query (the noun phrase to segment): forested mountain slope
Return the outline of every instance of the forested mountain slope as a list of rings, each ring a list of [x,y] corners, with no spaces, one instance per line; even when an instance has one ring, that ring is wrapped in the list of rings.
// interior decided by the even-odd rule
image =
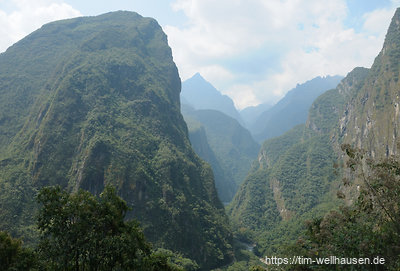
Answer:
[[[358,82],[363,81],[368,72],[368,69],[356,68],[339,84],[338,88],[326,92],[316,99],[310,109],[307,124],[297,126],[282,136],[265,141],[258,156],[258,160],[237,193],[229,208],[229,213],[234,223],[236,230],[241,238],[255,240],[258,245],[257,251],[261,255],[281,252],[285,245],[296,239],[304,229],[304,220],[319,216],[336,207],[340,203],[336,196],[336,192],[340,185],[339,178],[334,167],[338,162],[334,133],[335,129],[338,125],[340,115],[344,108],[345,102],[353,91],[352,87],[359,86]]]
[[[127,215],[139,220],[146,236],[155,246],[169,248],[195,260],[206,270],[230,261],[231,253],[231,235],[223,206],[217,196],[211,168],[195,154],[190,145],[187,128],[180,111],[180,92],[181,82],[165,35],[155,20],[129,12],[114,12],[95,17],[86,17],[60,21],[45,25],[8,49],[0,58],[0,229],[9,231],[15,236],[22,236],[26,240],[34,240],[35,232],[32,226],[36,206],[34,200],[37,190],[44,186],[55,184],[74,192],[83,187],[97,196],[107,184],[112,184],[133,210]]]
[[[397,144],[399,140],[400,112],[399,104],[400,102],[400,84],[399,80],[400,72],[400,12],[397,10],[389,27],[382,50],[376,58],[367,77],[363,83],[359,91],[355,93],[350,101],[346,104],[346,108],[341,116],[339,137],[346,143],[349,143],[357,147],[365,149],[371,156],[377,158],[391,155],[397,153]]]
[[[254,239],[258,244],[258,253],[282,252],[285,242],[291,243],[300,236],[305,228],[304,220],[310,219],[315,224],[310,224],[308,229],[313,238],[306,241],[308,245],[320,246],[321,255],[346,247],[347,251],[359,256],[363,253],[383,253],[396,260],[396,247],[392,244],[397,237],[393,232],[397,223],[390,213],[398,213],[392,204],[398,204],[398,197],[392,197],[397,188],[387,186],[396,183],[398,171],[394,172],[397,164],[393,159],[373,166],[371,160],[364,161],[360,170],[364,171],[369,165],[371,169],[359,176],[340,170],[341,166],[355,168],[358,160],[367,158],[380,159],[397,153],[399,117],[399,102],[400,16],[399,8],[393,18],[382,49],[370,69],[356,68],[345,77],[335,89],[328,91],[316,99],[309,110],[308,119],[305,126],[299,126],[280,137],[268,140],[264,143],[255,166],[239,190],[228,210],[240,237]],[[342,143],[348,143],[354,147],[362,148],[365,152],[358,156],[348,149],[344,154],[341,148]],[[356,206],[339,210],[325,215],[329,211],[336,209],[338,205],[353,204],[357,202]],[[306,245],[300,248],[297,244],[297,249],[313,253]],[[318,239],[325,235],[329,243]],[[371,248],[364,247],[366,242],[371,243]],[[360,227],[357,221],[368,223]],[[365,239],[359,235],[363,229]],[[341,237],[344,233],[350,240]],[[397,263],[392,260],[391,267]],[[335,231],[335,225],[341,225]],[[355,229],[358,232],[347,232]]]

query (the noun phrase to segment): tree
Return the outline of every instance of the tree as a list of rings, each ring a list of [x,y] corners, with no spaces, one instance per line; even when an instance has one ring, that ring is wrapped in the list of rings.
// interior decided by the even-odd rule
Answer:
[[[304,238],[298,240],[297,244],[290,248],[290,253],[310,257],[328,257],[332,255],[339,257],[358,258],[362,257],[372,259],[379,256],[385,259],[385,265],[340,266],[341,270],[399,270],[400,264],[400,157],[394,156],[383,159],[372,159],[362,150],[353,148],[345,143],[341,148],[347,154],[346,168],[348,177],[343,179],[343,191],[349,191],[355,186],[358,193],[357,198],[351,206],[342,206],[339,210],[331,211],[322,218],[315,219],[307,223],[307,231]],[[291,270],[324,270],[324,266],[313,266],[309,268],[304,266],[292,266]],[[346,193],[340,192],[342,199]]]
[[[41,258],[47,260],[49,270],[175,270],[179,268],[170,266],[166,255],[152,254],[150,243],[146,242],[145,238],[136,221],[123,221],[128,210],[126,202],[116,195],[114,188],[107,186],[98,198],[86,191],[81,190],[73,194],[68,193],[59,187],[45,187],[38,193],[37,200],[42,206],[38,215],[38,227],[41,234],[39,246],[39,251]]]
[[[34,251],[28,248],[23,248],[21,240],[12,238],[7,232],[0,231],[0,269],[8,271],[27,270],[37,270],[38,266],[38,262]]]

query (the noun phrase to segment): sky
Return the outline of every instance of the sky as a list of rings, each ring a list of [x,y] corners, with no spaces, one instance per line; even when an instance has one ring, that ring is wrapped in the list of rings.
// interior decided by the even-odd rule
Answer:
[[[0,52],[4,52],[10,46],[44,24],[52,21],[80,16],[93,16],[116,10],[127,10],[137,12],[143,16],[155,18],[166,33],[181,79],[186,80],[198,72],[221,92],[231,97],[238,109],[263,103],[275,103],[299,83],[303,83],[318,76],[337,75],[345,75],[357,66],[370,67],[381,49],[388,26],[396,8],[400,6],[400,0],[332,0],[328,1],[312,0],[111,0],[0,0]]]

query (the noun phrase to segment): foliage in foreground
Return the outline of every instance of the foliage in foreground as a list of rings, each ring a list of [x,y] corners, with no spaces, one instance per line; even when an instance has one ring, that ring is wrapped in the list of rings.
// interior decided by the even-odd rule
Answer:
[[[400,266],[400,187],[400,157],[394,156],[378,161],[367,158],[363,151],[355,149],[346,144],[341,147],[348,156],[347,166],[353,178],[350,182],[348,178],[343,179],[344,187],[358,184],[359,195],[354,205],[342,207],[339,211],[332,211],[323,217],[309,222],[306,236],[290,249],[290,254],[313,258],[318,257],[328,257],[332,255],[348,258],[366,258],[373,259],[379,257],[385,259],[385,265],[347,265],[335,266],[341,270],[399,270]],[[292,270],[323,270],[327,267],[323,265],[306,266],[295,266]],[[338,192],[339,197],[345,194]]]
[[[36,255],[34,251],[28,248],[23,248],[21,240],[12,238],[7,232],[0,231],[0,270],[33,270],[38,267],[38,261]]]
[[[1,270],[121,270],[184,270],[195,270],[199,267],[190,260],[186,259],[167,250],[152,251],[151,246],[146,240],[137,222],[133,220],[128,221],[124,220],[126,213],[129,209],[125,201],[116,195],[114,188],[107,186],[98,198],[83,189],[71,194],[58,187],[46,187],[40,190],[37,199],[42,206],[38,214],[37,224],[40,234],[40,241],[35,251],[22,247],[22,242],[11,238],[6,232],[0,232],[0,258]]]

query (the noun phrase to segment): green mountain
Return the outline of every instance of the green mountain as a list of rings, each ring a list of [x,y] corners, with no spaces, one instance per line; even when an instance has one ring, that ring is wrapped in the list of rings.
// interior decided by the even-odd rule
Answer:
[[[270,253],[279,253],[284,246],[297,238],[304,229],[304,220],[320,216],[326,212],[337,207],[340,203],[336,196],[336,192],[340,184],[334,165],[338,163],[334,134],[345,106],[345,102],[353,93],[352,87],[359,85],[358,81],[363,81],[369,70],[361,68],[356,68],[341,82],[337,88],[326,92],[316,99],[310,108],[309,115],[306,125],[299,125],[281,136],[265,141],[253,168],[240,188],[229,207],[229,212],[237,232],[241,238],[255,240],[258,245],[257,251],[261,254]]]
[[[339,219],[374,221],[373,212],[365,205],[357,205],[353,214],[342,210],[325,215],[328,211],[334,210],[345,203],[349,205],[355,202],[373,202],[386,199],[379,199],[376,192],[372,198],[363,192],[359,192],[360,178],[342,170],[341,165],[352,165],[352,160],[348,161],[340,147],[342,143],[348,143],[354,147],[366,150],[363,157],[378,159],[397,153],[399,114],[398,104],[400,100],[398,96],[400,68],[400,9],[398,9],[392,20],[382,49],[370,69],[356,68],[343,79],[336,88],[328,91],[317,98],[310,108],[306,125],[298,126],[281,136],[264,142],[257,161],[230,205],[228,210],[239,238],[254,240],[258,244],[256,252],[262,255],[274,253],[283,253],[286,244],[291,243],[304,233],[305,227],[304,220],[314,220],[312,226],[313,238],[318,238],[318,234],[330,236],[343,243],[323,244],[327,247],[334,246],[338,249],[351,244],[345,244],[346,238],[341,238],[340,234],[350,235],[357,239],[361,233],[349,233],[351,223]],[[379,232],[385,235],[374,238],[391,240],[389,229],[383,228],[375,232],[366,232],[365,239]],[[379,176],[370,178],[381,178],[384,186],[392,164],[385,163],[380,164],[386,166]],[[368,227],[372,229],[386,224],[384,220],[375,222]],[[334,232],[335,223],[342,223],[340,231]],[[363,249],[351,247],[356,256]],[[359,238],[360,246],[369,240]],[[352,178],[343,184],[342,177]],[[378,189],[379,185],[375,183],[371,190]],[[313,240],[307,240],[305,244],[312,245]],[[379,170],[379,163],[371,170]],[[363,168],[371,164],[367,161]],[[360,200],[357,195],[363,195]]]
[[[230,202],[236,192],[237,188],[247,175],[253,161],[257,156],[259,150],[259,146],[253,139],[249,131],[244,128],[234,119],[221,112],[214,110],[196,110],[186,106],[182,106],[182,113],[188,125],[189,129],[191,142],[197,154],[212,165],[215,176],[217,190],[220,197],[223,202]],[[206,143],[209,147],[207,151]],[[203,135],[201,136],[203,130]]]
[[[107,184],[112,184],[132,209],[128,215],[139,220],[146,236],[155,246],[171,249],[197,261],[205,271],[231,260],[231,235],[223,206],[217,196],[211,168],[196,155],[189,142],[187,127],[180,112],[180,102],[179,98],[181,82],[167,42],[167,38],[155,20],[129,12],[114,12],[95,17],[86,17],[60,21],[45,25],[8,49],[0,58],[0,230],[7,230],[15,236],[22,236],[27,241],[35,241],[35,231],[32,226],[36,207],[34,197],[40,187],[56,184],[72,192],[82,188],[98,195]]]
[[[315,255],[316,250],[320,258],[335,254],[339,257],[351,257],[355,258],[364,257],[372,259],[376,254],[385,259],[385,265],[365,265],[358,267],[364,270],[399,270],[400,265],[399,258],[400,215],[399,211],[400,201],[399,193],[400,181],[400,165],[398,129],[399,122],[398,113],[399,91],[400,23],[400,9],[397,9],[389,27],[382,50],[376,58],[370,70],[359,70],[354,80],[338,86],[338,91],[342,95],[347,96],[339,113],[339,119],[331,133],[331,145],[336,146],[347,143],[341,146],[342,152],[337,152],[344,165],[342,173],[343,179],[337,196],[343,198],[345,204],[339,210],[333,211],[307,222],[307,229],[295,245],[289,250],[292,255]],[[309,265],[311,271],[320,267]],[[336,269],[342,269],[337,264]],[[314,124],[319,122],[309,121]]]
[[[250,130],[256,140],[262,142],[267,139],[281,135],[295,126],[303,123],[307,120],[308,110],[311,105],[316,98],[327,90],[335,88],[343,77],[339,76],[328,76],[324,77],[317,77],[302,84],[298,84],[295,88],[291,90],[276,104],[269,109],[260,114],[256,119],[249,123]]]
[[[226,95],[221,94],[212,84],[207,81],[197,72],[194,76],[186,80],[182,83],[182,87],[181,98],[183,104],[187,104],[194,108],[198,110],[205,109],[217,110],[222,112],[227,115],[235,119],[240,123],[244,123],[243,122],[240,115],[236,109],[232,100]]]
[[[367,77],[360,87],[360,90],[355,93],[351,99],[346,105],[346,110],[342,113],[340,124],[341,129],[338,135],[344,142],[363,149],[367,151],[371,157],[383,157],[398,153],[397,146],[399,139],[400,124],[399,113],[399,107],[400,99],[399,94],[400,54],[400,12],[398,8],[389,27],[382,50],[376,58]]]

